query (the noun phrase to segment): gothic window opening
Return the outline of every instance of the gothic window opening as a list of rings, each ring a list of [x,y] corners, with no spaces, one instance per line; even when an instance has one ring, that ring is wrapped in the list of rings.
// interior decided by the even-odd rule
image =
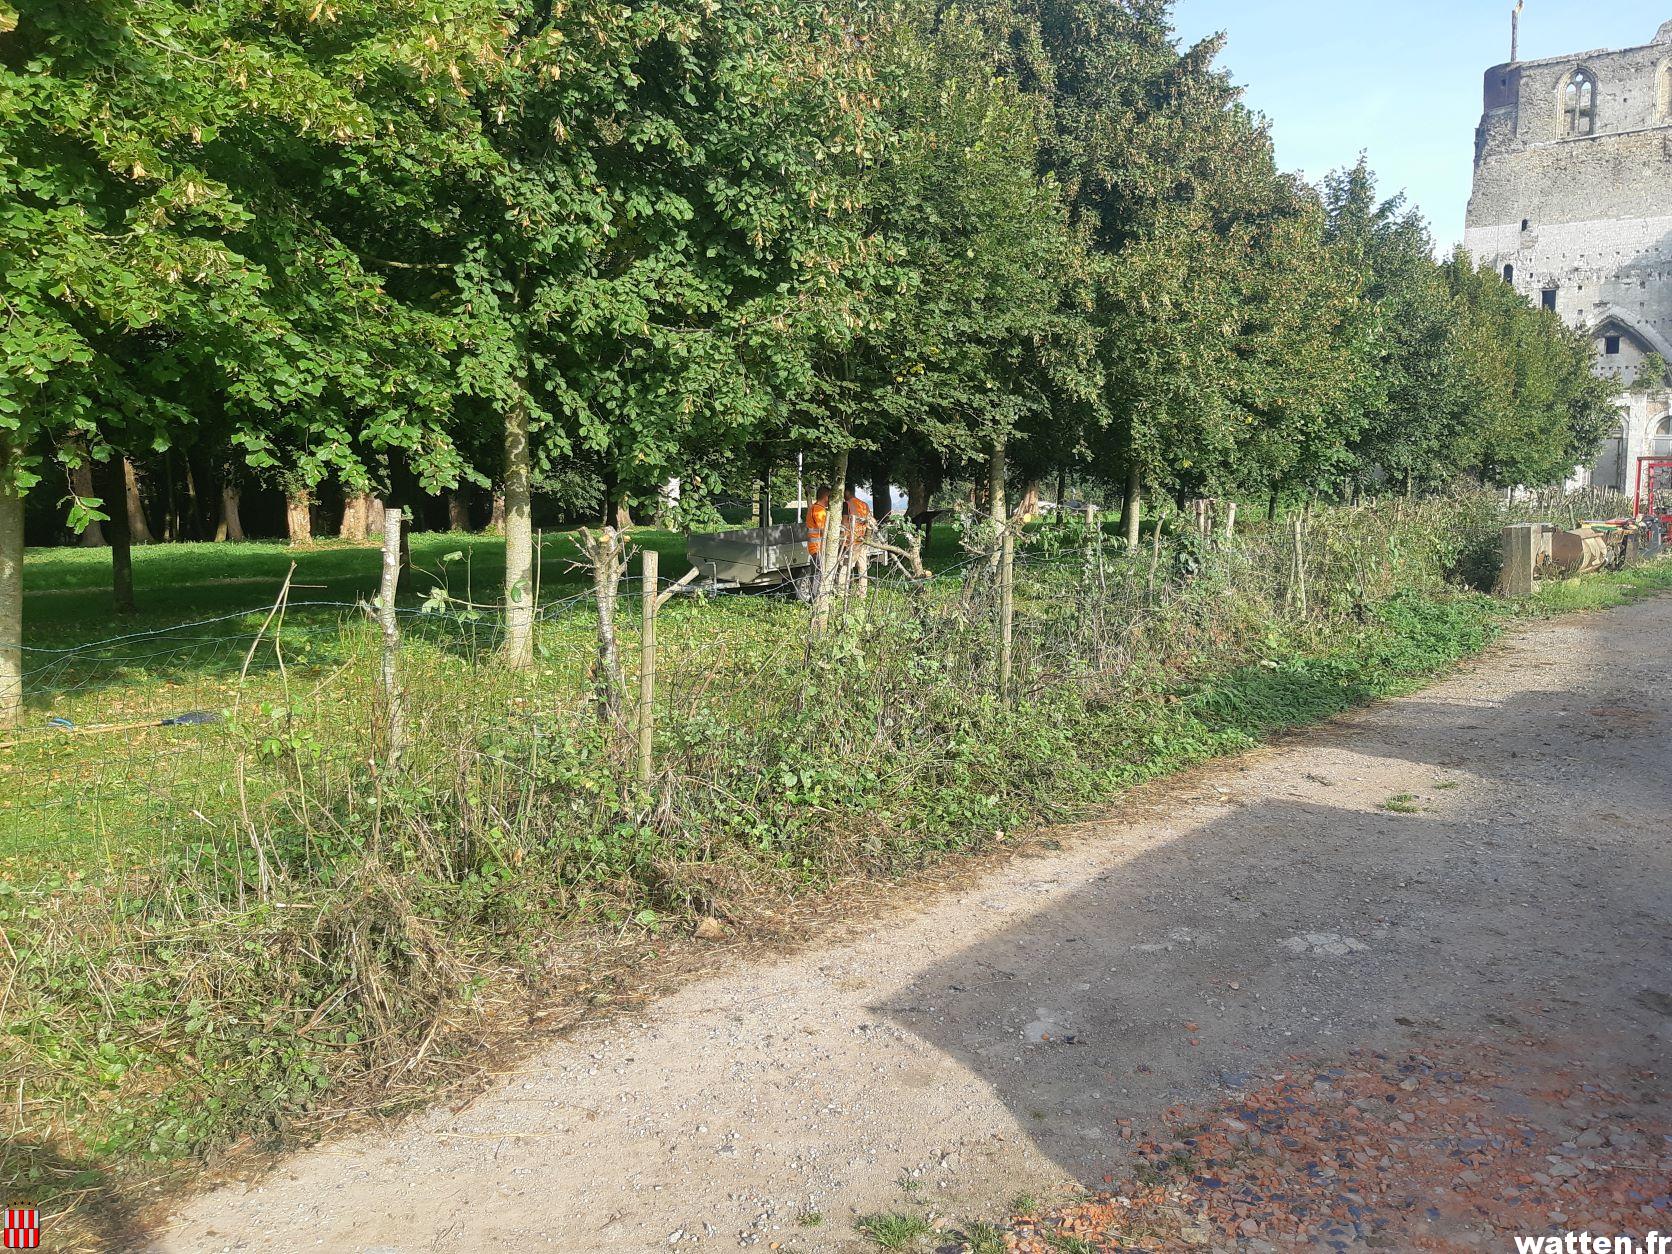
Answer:
[[[1656,100],[1656,120],[1661,123],[1672,122],[1672,60],[1661,65],[1658,76]]]
[[[1595,134],[1597,119],[1597,80],[1588,70],[1580,69],[1573,72],[1567,81],[1563,90],[1563,115],[1566,134],[1573,136],[1587,136]]]
[[[1510,264],[1503,265],[1502,276],[1505,282],[1513,284],[1515,275],[1514,266]]]

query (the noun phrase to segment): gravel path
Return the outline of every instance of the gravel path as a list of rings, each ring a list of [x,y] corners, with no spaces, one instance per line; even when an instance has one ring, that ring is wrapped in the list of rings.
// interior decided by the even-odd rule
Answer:
[[[885,917],[834,946],[728,970],[661,999],[630,1020],[589,1028],[534,1058],[458,1114],[440,1109],[390,1130],[301,1153],[259,1184],[230,1186],[192,1200],[155,1239],[156,1251],[632,1250],[755,1245],[805,1251],[859,1249],[855,1215],[896,1210],[990,1217],[1015,1194],[1095,1184],[1128,1160],[1130,1129],[1177,1105],[1212,1106],[1254,1078],[1284,1072],[1286,1059],[1369,1049],[1398,1054],[1435,1035],[1499,1042],[1534,1034],[1574,1041],[1575,1063],[1616,1089],[1672,1058],[1672,682],[1672,600],[1526,627],[1480,662],[1414,696],[1360,712],[1262,751],[1138,791],[1108,821],[1062,836],[1062,849],[1012,860],[970,886]]]

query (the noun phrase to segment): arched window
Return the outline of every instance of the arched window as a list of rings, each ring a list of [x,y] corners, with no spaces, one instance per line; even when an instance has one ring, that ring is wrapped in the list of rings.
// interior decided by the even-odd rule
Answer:
[[[1515,276],[1514,266],[1511,264],[1504,264],[1502,271],[1502,276],[1505,282],[1513,284]]]
[[[1654,429],[1653,434],[1655,438],[1659,438],[1672,437],[1672,416],[1668,416],[1660,420]]]
[[[1656,99],[1656,120],[1661,123],[1672,122],[1672,61],[1667,61],[1661,65],[1658,76]]]
[[[1595,134],[1597,121],[1597,81],[1591,73],[1584,69],[1577,69],[1567,78],[1562,95],[1563,118],[1565,133],[1574,136],[1587,136]]]

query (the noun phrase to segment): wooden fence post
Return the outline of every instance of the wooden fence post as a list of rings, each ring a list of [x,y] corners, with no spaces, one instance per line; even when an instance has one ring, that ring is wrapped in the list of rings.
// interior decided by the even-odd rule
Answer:
[[[1146,593],[1153,604],[1156,581],[1160,560],[1163,531],[1168,516],[1166,511],[1162,511],[1156,518],[1152,540],[1152,549],[1146,584]]]
[[[386,507],[383,518],[382,565],[379,598],[378,615],[382,633],[382,649],[380,687],[385,706],[385,758],[390,767],[396,765],[405,749],[406,733],[402,695],[400,691],[397,661],[400,639],[395,603],[400,572],[401,534],[404,520],[402,509]]]
[[[642,612],[638,733],[638,779],[641,784],[649,784],[653,773],[654,702],[656,657],[655,648],[655,631],[659,594],[659,553],[647,547],[642,554]]]
[[[1303,515],[1296,515],[1292,520],[1293,554],[1291,593],[1296,608],[1301,617],[1306,617],[1308,610],[1304,540],[1305,531]]]
[[[1011,698],[1011,684],[1013,664],[1014,593],[1014,536],[1011,527],[1006,525],[1002,535],[999,566],[1000,600],[1000,647],[998,689],[1001,702],[1008,704]]]

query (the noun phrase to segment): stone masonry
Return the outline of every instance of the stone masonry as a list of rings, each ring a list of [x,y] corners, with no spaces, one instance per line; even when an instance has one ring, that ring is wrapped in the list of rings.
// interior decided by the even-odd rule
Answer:
[[[1639,456],[1672,453],[1672,402],[1665,377],[1653,392],[1631,391],[1650,352],[1672,362],[1672,23],[1669,19],[1647,46],[1496,65],[1485,74],[1485,111],[1476,135],[1473,193],[1466,218],[1465,248],[1479,260],[1493,265],[1522,293],[1593,336],[1599,372],[1621,380],[1621,423],[1594,466],[1581,471],[1577,479],[1632,490]]]

